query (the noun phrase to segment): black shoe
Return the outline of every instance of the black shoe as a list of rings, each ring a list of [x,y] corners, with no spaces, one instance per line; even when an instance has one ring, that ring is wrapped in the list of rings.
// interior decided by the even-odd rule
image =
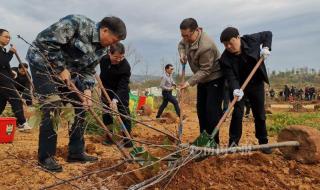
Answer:
[[[230,148],[234,147],[238,147],[239,146],[237,142],[233,141],[229,141],[228,147]]]
[[[132,148],[133,146],[133,144],[131,140],[129,139],[124,139],[123,142],[123,146],[126,148]]]
[[[62,166],[55,161],[54,158],[50,157],[48,158],[47,158],[41,161],[41,160],[38,161],[38,165],[47,170],[53,172],[62,172],[63,168],[62,170]]]
[[[72,154],[68,155],[67,160],[67,162],[78,162],[83,163],[90,162],[94,162],[98,160],[98,158],[93,156],[90,156],[85,153],[80,153],[82,154]]]
[[[265,149],[261,149],[260,151],[265,154],[272,154],[272,149],[270,148],[263,148]]]

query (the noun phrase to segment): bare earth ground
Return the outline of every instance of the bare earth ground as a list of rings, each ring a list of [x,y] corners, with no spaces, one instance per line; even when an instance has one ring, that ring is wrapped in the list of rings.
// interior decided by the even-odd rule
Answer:
[[[292,161],[285,160],[282,156],[280,152],[276,150],[272,155],[265,155],[259,152],[247,154],[239,154],[209,158],[199,162],[192,162],[181,168],[168,186],[168,189],[297,189],[301,190],[316,189],[320,189],[320,164],[312,165],[305,165]],[[101,138],[98,136],[86,136],[86,144],[89,153],[99,156],[99,163],[75,164],[66,163],[68,138],[66,128],[59,128],[57,159],[63,166],[64,172],[53,175],[42,170],[37,165],[37,155],[38,129],[33,129],[32,133],[28,134],[16,132],[15,139],[12,144],[0,144],[0,189],[4,190],[8,189],[12,190],[17,189],[38,189],[55,183],[61,181],[55,177],[66,179],[80,175],[101,168],[112,166],[119,162],[121,156],[118,150],[113,146],[105,146],[101,144]],[[123,189],[133,184],[133,179],[130,175],[113,178],[106,178],[111,175],[131,170],[124,165],[111,172],[106,172],[79,179],[71,183],[83,189]],[[192,142],[199,134],[196,114],[195,109],[191,107],[184,112],[188,115],[185,124],[183,139],[184,142]],[[140,126],[133,128],[133,137],[140,139],[154,141],[156,140],[161,142],[164,136],[147,128]],[[254,134],[254,127],[252,119],[244,121],[243,134],[241,144],[257,144]],[[226,122],[222,128],[220,134],[222,145],[226,145],[228,138],[228,128],[229,122]],[[148,123],[160,129],[166,129],[175,130],[176,124],[161,124],[157,122],[150,122]],[[64,184],[51,189],[77,189],[68,184]],[[275,142],[276,137],[270,137],[270,142]],[[150,189],[161,189],[161,187],[156,187]]]

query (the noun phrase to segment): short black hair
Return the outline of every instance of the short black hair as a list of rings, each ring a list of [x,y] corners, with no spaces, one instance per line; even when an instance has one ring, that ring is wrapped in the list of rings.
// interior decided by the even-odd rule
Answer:
[[[110,16],[112,17],[107,17],[103,18],[100,22],[100,28],[107,28],[115,35],[120,39],[123,40],[125,39],[127,34],[126,27],[125,23],[119,18],[118,17]]]
[[[119,54],[124,54],[125,52],[125,48],[123,44],[119,42],[111,45],[110,46],[109,52],[112,54],[114,54],[116,52],[121,53]]]
[[[183,20],[180,25],[180,30],[184,30],[189,29],[192,31],[195,31],[198,27],[197,21],[193,18],[187,18]]]
[[[28,69],[28,64],[26,63],[19,63],[18,68],[20,69],[24,67],[24,68]]]
[[[225,28],[222,32],[220,36],[220,41],[223,42],[227,42],[231,40],[233,38],[237,38],[239,36],[239,32],[237,28],[233,27],[229,27]]]
[[[170,67],[174,67],[173,66],[172,64],[167,64],[165,67],[166,70],[170,68]]]
[[[9,32],[5,29],[0,29],[0,35],[4,34],[2,33],[5,32]]]

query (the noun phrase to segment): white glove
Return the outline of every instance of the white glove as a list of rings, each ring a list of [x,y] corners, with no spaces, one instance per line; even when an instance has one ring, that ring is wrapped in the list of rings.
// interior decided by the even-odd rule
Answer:
[[[260,52],[260,56],[264,58],[264,60],[268,59],[266,58],[272,53],[270,52],[268,47],[263,47]]]
[[[238,97],[238,101],[239,101],[243,98],[244,94],[243,90],[241,89],[236,89],[233,91],[233,95]]]

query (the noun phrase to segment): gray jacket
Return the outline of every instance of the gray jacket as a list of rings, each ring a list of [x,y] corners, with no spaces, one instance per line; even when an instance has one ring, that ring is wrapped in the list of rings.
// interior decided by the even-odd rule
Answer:
[[[172,74],[170,75],[165,72],[165,73],[162,78],[161,81],[160,86],[162,89],[163,90],[168,91],[172,91],[174,86],[176,85],[172,77]]]
[[[187,43],[182,40],[179,44],[178,49],[180,55],[186,55],[189,63],[190,67],[194,74],[187,82],[192,86],[193,86],[199,83],[203,83],[211,81],[219,78],[223,76],[219,63],[220,53],[215,44],[209,37],[208,35],[199,28],[200,33],[196,41],[192,44]]]

